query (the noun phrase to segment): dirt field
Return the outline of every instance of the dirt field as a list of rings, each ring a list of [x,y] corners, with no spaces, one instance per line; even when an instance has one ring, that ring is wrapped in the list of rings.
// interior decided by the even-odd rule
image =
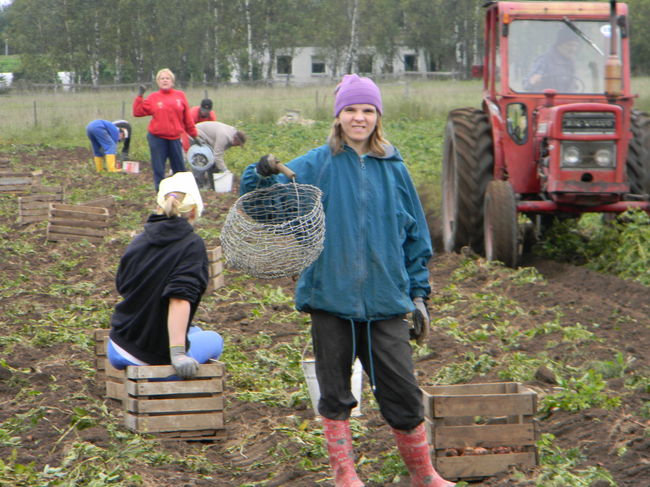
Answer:
[[[431,310],[435,320],[448,316],[467,327],[490,322],[491,317],[472,306],[442,307],[454,282],[454,293],[467,297],[486,292],[504,304],[500,316],[510,316],[523,337],[508,348],[493,334],[479,346],[476,342],[461,343],[440,327],[433,330],[427,342],[432,352],[417,359],[417,373],[422,385],[432,384],[431,379],[443,366],[461,361],[466,352],[490,355],[497,366],[471,382],[499,382],[498,369],[512,359],[513,350],[536,357],[546,351],[549,358],[577,368],[591,361],[612,361],[617,350],[623,353],[627,364],[623,376],[607,380],[606,393],[621,397],[621,406],[613,409],[590,408],[573,414],[558,410],[538,420],[539,433],[552,433],[561,449],[579,448],[586,457],[583,466],[605,466],[620,487],[650,486],[650,423],[640,412],[650,399],[647,389],[625,387],[626,378],[650,370],[650,339],[648,289],[642,286],[561,263],[533,259],[526,262],[544,276],[542,281],[526,283],[512,281],[510,270],[495,270],[479,263],[463,280],[454,275],[466,262],[463,256],[440,254],[431,261],[431,280],[437,305]],[[35,470],[61,465],[72,443],[82,441],[103,448],[113,441],[104,422],[82,430],[69,428],[76,407],[90,409],[90,401],[103,401],[103,384],[78,364],[93,363],[92,352],[73,343],[40,343],[32,339],[41,327],[66,327],[57,311],[75,299],[80,313],[98,299],[109,308],[118,300],[113,281],[116,265],[126,243],[123,238],[81,248],[63,243],[45,242],[45,224],[18,225],[16,196],[0,195],[3,210],[0,221],[4,236],[21,243],[20,251],[5,241],[0,248],[0,310],[0,422],[6,425],[37,407],[43,411],[40,419],[22,430],[17,441],[11,442],[0,436],[0,459],[8,459],[15,449],[17,465],[33,462]],[[227,398],[226,409],[226,437],[210,445],[182,442],[165,442],[160,448],[171,455],[200,456],[219,467],[211,478],[180,464],[133,468],[147,487],[215,486],[226,487],[249,485],[306,487],[332,485],[324,458],[313,458],[314,471],[300,468],[295,460],[277,464],[270,457],[269,450],[284,440],[275,425],[288,423],[289,417],[310,421],[308,428],[318,427],[307,402],[289,409]],[[228,345],[263,331],[273,337],[274,344],[289,342],[305,330],[304,322],[274,327],[272,307],[266,316],[251,314],[252,304],[239,302],[227,286],[206,300],[197,317],[204,326],[221,332]],[[90,154],[86,149],[52,150],[22,150],[18,153],[2,153],[23,169],[42,169],[48,184],[64,184],[67,197],[94,199],[97,176],[89,167]],[[357,452],[374,459],[395,448],[388,428],[366,398],[360,419],[364,434],[355,441]],[[151,173],[146,166],[140,175],[108,175],[120,199],[116,215],[144,222],[153,201],[135,201],[128,197],[132,188],[151,182]],[[556,319],[564,326],[581,324],[598,338],[581,342],[564,341],[558,332],[524,339],[523,334],[541,323]],[[233,194],[205,194],[206,210],[201,225],[219,224],[237,195]],[[505,474],[472,484],[478,486],[534,485]],[[536,379],[526,383],[541,396],[554,391],[555,384]],[[226,283],[237,282],[239,286],[255,286],[255,279],[243,280],[237,272],[229,272]],[[364,479],[382,469],[380,464],[368,462],[359,467]],[[65,290],[80,288],[82,282],[92,284],[84,297]],[[29,344],[7,339],[20,331],[33,340]],[[107,405],[119,429],[119,409],[109,400]],[[291,292],[294,281],[286,279],[273,282]],[[288,444],[296,459],[301,455],[299,444]],[[409,485],[406,478],[394,485]],[[75,261],[63,270],[61,263]]]

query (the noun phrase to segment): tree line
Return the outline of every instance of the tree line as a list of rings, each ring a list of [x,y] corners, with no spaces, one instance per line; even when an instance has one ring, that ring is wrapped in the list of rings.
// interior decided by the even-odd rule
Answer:
[[[456,71],[469,75],[472,64],[480,64],[482,57],[483,0],[164,0],[15,0],[0,12],[0,37],[11,53],[20,54],[22,67],[14,78],[37,82],[54,82],[58,71],[69,71],[77,83],[125,83],[149,81],[159,68],[169,66],[182,81],[210,83],[228,81],[234,76],[243,81],[267,80],[273,76],[276,54],[290,54],[297,47],[317,47],[334,75],[358,70],[360,57],[369,51],[392,60],[400,47],[408,47],[425,56],[428,71]],[[650,35],[642,28],[650,19],[650,0],[630,0],[634,70],[641,73],[650,71]]]

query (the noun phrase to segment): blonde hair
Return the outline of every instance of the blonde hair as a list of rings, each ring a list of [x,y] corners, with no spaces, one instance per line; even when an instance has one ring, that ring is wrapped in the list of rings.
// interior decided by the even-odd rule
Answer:
[[[196,219],[197,204],[184,204],[184,200],[187,194],[178,191],[166,194],[164,198],[164,202],[162,206],[160,206],[159,214],[165,214],[168,218],[177,217],[183,217],[191,221]]]
[[[157,83],[159,79],[163,74],[167,74],[171,77],[172,83],[175,83],[175,76],[173,72],[169,69],[167,68],[163,68],[158,71],[156,75],[156,81]]]
[[[383,132],[382,115],[377,111],[377,120],[375,128],[369,137],[368,144],[370,154],[371,153],[378,156],[385,156],[386,152],[385,145],[389,145],[389,143],[385,138]],[[343,152],[345,142],[343,133],[340,122],[336,118],[332,125],[330,134],[328,140],[329,145],[334,156],[342,152]]]

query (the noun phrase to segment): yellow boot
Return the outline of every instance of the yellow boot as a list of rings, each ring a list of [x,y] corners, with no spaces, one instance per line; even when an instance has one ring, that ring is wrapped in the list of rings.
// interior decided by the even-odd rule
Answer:
[[[103,170],[103,157],[97,156],[95,156],[94,159],[95,164],[97,173],[98,172],[102,172]]]
[[[114,154],[108,154],[104,157],[106,158],[106,163],[108,172],[117,172],[116,165],[116,155]]]

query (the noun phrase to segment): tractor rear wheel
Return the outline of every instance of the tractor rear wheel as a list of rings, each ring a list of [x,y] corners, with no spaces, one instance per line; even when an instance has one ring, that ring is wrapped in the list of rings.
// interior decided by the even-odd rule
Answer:
[[[468,245],[477,253],[483,253],[483,201],[487,184],[492,178],[494,160],[492,135],[488,117],[482,110],[471,108],[462,108],[450,112],[446,126],[443,153],[442,182],[442,229],[444,249],[448,252],[458,252],[464,246]]]
[[[520,251],[518,225],[515,197],[512,187],[507,181],[493,180],[488,185],[485,196],[484,217],[485,252],[487,261],[498,260],[510,267],[516,267],[519,260]]]
[[[650,195],[650,116],[646,113],[633,109],[631,119],[631,129],[633,136],[628,146],[627,169],[628,180],[630,184],[630,192],[633,194]]]

